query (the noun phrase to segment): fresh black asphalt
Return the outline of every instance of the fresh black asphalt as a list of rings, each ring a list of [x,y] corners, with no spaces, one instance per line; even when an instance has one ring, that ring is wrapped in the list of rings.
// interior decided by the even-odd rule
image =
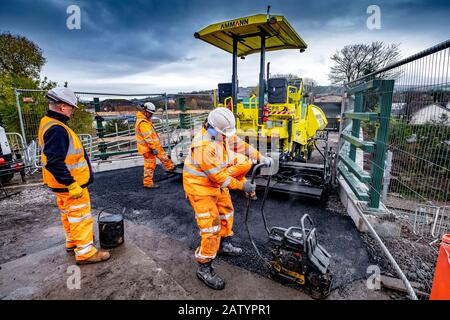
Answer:
[[[124,215],[126,219],[153,227],[186,244],[193,252],[200,239],[194,217],[193,211],[184,194],[181,177],[169,177],[158,167],[155,174],[155,180],[162,188],[149,190],[142,188],[142,180],[143,168],[136,167],[128,169],[100,173],[95,175],[95,182],[90,188],[93,208],[100,209],[113,213],[120,213],[126,207]],[[306,213],[311,216],[317,227],[319,242],[332,255],[331,270],[334,276],[333,288],[348,284],[355,280],[367,278],[366,268],[371,264],[369,252],[351,218],[338,210],[338,203],[331,203],[325,204],[292,196],[277,194],[269,194],[265,209],[269,226],[289,227],[295,225],[299,226],[302,215]],[[244,223],[246,200],[241,191],[233,191],[232,196],[235,209],[234,235],[234,243],[244,248],[244,256],[237,258],[220,258],[228,262],[268,277],[268,271],[258,259],[249,240]],[[268,238],[261,219],[260,208],[263,190],[259,190],[258,195],[260,199],[252,203],[249,220],[250,229],[257,245],[266,256],[270,257]]]

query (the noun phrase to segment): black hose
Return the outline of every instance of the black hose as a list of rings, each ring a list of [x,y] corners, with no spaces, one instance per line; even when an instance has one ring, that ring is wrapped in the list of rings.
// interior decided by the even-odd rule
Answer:
[[[320,154],[323,158],[325,162],[325,155],[321,152],[317,146],[317,145],[315,142],[314,145],[316,149]]]
[[[247,200],[245,219],[245,224],[248,235],[252,245],[259,258],[269,267],[270,267],[270,262],[265,258],[263,256],[256,245],[249,229],[248,222],[249,213],[250,209],[250,204],[251,200],[249,197]],[[264,213],[264,206],[266,198],[267,198],[270,180],[270,177],[269,177],[265,192],[263,198],[262,206],[261,207],[261,211],[265,228],[268,233],[269,233],[269,229],[267,227],[266,219]],[[251,182],[254,183],[257,170],[261,167],[265,166],[265,164],[258,164],[253,169]]]
[[[267,225],[267,222],[264,210],[265,204],[268,194],[270,188],[271,176],[272,175],[269,175],[263,198],[260,210],[262,215],[264,226],[268,235],[270,235],[270,231]]]
[[[175,177],[179,177],[180,175],[178,173],[172,172],[167,172],[165,177],[163,177],[157,180],[155,178],[154,182],[159,182],[167,180]]]

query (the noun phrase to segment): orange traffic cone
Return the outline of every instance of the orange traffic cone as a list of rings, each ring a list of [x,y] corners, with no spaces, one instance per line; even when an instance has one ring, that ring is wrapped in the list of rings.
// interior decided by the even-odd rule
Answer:
[[[439,252],[435,273],[430,298],[430,300],[450,300],[450,233],[443,236]]]

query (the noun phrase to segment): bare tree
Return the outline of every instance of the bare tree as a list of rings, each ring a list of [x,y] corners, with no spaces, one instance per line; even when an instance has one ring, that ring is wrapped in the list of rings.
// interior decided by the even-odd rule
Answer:
[[[399,60],[400,56],[399,48],[399,44],[394,44],[388,45],[381,42],[373,42],[370,44],[362,44],[348,45],[339,51],[336,52],[331,58],[335,64],[331,68],[328,76],[331,82],[335,84],[340,84],[352,81],[386,66]],[[395,76],[387,72],[380,77]]]

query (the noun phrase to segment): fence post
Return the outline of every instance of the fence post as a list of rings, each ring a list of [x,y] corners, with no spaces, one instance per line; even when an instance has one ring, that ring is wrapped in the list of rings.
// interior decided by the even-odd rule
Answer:
[[[379,126],[376,135],[374,160],[372,167],[372,182],[370,185],[370,189],[369,193],[370,197],[369,206],[371,208],[378,209],[380,200],[385,163],[386,147],[388,140],[389,126],[393,92],[394,84],[394,80],[382,80],[378,89],[380,94],[378,101],[379,115]]]
[[[389,190],[390,178],[392,167],[392,161],[393,155],[392,151],[388,150],[386,156],[386,162],[384,175],[383,184],[382,198],[382,202],[386,203],[387,199],[387,195]]]
[[[170,133],[169,135],[170,130],[168,112],[168,100],[167,93],[164,93],[165,108],[166,120],[166,135],[167,139],[168,151],[169,159],[171,156],[171,148]]]
[[[364,96],[362,91],[360,92],[356,92],[355,94],[354,107],[354,112],[363,112],[364,106]],[[352,124],[352,136],[357,137],[359,137],[360,129],[360,120],[356,119],[353,119]],[[349,156],[352,161],[356,161],[356,148],[354,145],[350,145],[350,151]]]
[[[105,128],[103,126],[103,117],[102,117],[97,114],[96,114],[95,118],[97,126],[96,127],[97,135],[100,139],[104,137]],[[107,149],[107,145],[104,141],[100,141],[98,145],[98,148],[100,152],[100,154],[99,158],[102,160],[105,160],[109,157],[103,154],[105,154]],[[98,97],[94,97],[93,100],[95,111],[97,113],[101,111],[100,106],[100,102]]]
[[[25,147],[28,145],[27,140],[25,129],[23,121],[23,117],[20,103],[19,98],[20,93],[17,89],[13,89],[15,90],[15,95],[16,103],[18,111],[19,118],[22,134],[25,143]]]

